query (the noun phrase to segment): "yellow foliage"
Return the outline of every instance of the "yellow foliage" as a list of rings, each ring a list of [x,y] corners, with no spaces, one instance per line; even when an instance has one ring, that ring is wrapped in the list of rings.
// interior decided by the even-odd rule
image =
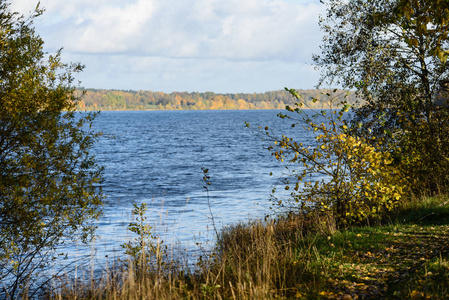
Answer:
[[[390,152],[371,145],[364,138],[350,135],[341,113],[336,119],[334,114],[321,113],[318,115],[326,121],[319,124],[310,120],[310,112],[298,111],[306,128],[313,132],[317,132],[314,146],[302,146],[302,144],[293,143],[290,138],[283,136],[274,143],[282,150],[273,153],[278,160],[288,159],[289,165],[297,162],[299,170],[294,170],[287,166],[299,184],[306,175],[314,174],[323,176],[327,179],[302,184],[291,192],[291,196],[295,203],[301,203],[301,210],[316,210],[332,212],[341,224],[348,224],[362,221],[367,218],[379,218],[383,213],[392,209],[396,206],[406,191],[406,182],[396,167],[392,163],[392,158]],[[278,154],[284,150],[282,157]],[[288,152],[295,155],[288,156]],[[344,106],[345,111],[348,106]]]

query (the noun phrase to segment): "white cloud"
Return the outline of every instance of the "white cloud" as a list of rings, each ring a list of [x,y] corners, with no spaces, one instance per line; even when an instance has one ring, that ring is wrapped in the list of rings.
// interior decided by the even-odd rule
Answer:
[[[149,55],[179,57],[209,57],[233,59],[270,59],[301,58],[311,50],[310,45],[319,42],[317,17],[322,8],[318,3],[308,3],[304,4],[274,0],[219,0],[142,0],[128,1],[80,0],[76,1],[46,0],[41,3],[49,8],[40,25],[52,33],[49,43],[54,49],[62,46],[68,51],[87,53],[131,53],[135,55]],[[21,10],[25,10],[26,5],[17,5]],[[28,0],[29,8],[33,2]]]
[[[41,0],[41,6],[46,7],[46,13],[36,21],[36,27],[45,40],[48,52],[64,47],[64,52],[75,61],[81,61],[88,66],[82,78],[92,83],[86,86],[95,87],[96,82],[103,87],[110,80],[118,83],[119,76],[129,88],[153,88],[138,85],[148,85],[149,80],[143,80],[140,76],[149,78],[163,86],[172,86],[166,78],[184,77],[183,83],[196,82],[190,89],[203,90],[219,86],[220,79],[225,84],[239,86],[245,81],[254,86],[260,81],[259,91],[268,87],[269,77],[273,82],[295,72],[309,72],[301,77],[317,78],[305,63],[310,61],[311,55],[319,50],[321,35],[318,28],[318,14],[324,12],[324,7],[316,0],[130,0]],[[21,0],[13,3],[12,8],[25,13],[35,8],[36,0]],[[127,77],[117,74],[112,75],[104,72],[123,72]]]

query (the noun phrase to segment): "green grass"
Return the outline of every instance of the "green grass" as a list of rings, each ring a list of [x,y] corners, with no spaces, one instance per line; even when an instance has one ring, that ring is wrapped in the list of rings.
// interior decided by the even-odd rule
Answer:
[[[55,294],[53,298],[84,299],[284,299],[449,299],[449,204],[447,195],[407,202],[382,225],[355,227],[337,231],[330,220],[310,217],[304,218],[297,217],[275,222],[253,222],[234,225],[221,232],[216,251],[198,264],[196,270],[190,270],[181,264],[171,262],[147,268],[145,273],[136,272],[131,268],[107,275],[102,279],[96,279],[96,284],[69,289]]]
[[[305,254],[312,244],[317,254],[308,258],[309,263],[318,266],[314,275],[320,278],[320,284],[313,293],[305,293],[301,295],[305,298],[312,298],[318,295],[324,298],[338,299],[344,297],[348,299],[380,298],[397,299],[446,299],[449,295],[449,266],[448,262],[449,244],[449,208],[446,197],[429,198],[406,205],[393,217],[389,223],[382,226],[373,226],[357,227],[337,232],[332,235],[321,235],[311,240],[307,246],[298,248],[298,253]]]

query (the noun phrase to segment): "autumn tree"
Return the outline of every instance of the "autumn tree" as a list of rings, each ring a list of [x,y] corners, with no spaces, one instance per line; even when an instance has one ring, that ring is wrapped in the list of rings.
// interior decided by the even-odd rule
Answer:
[[[0,298],[15,298],[26,297],[23,293],[36,291],[36,286],[43,283],[44,277],[40,276],[41,272],[51,267],[57,255],[61,254],[58,247],[79,240],[86,242],[92,237],[94,226],[92,221],[100,215],[103,198],[99,184],[101,179],[102,169],[96,162],[90,151],[98,136],[90,127],[95,116],[93,113],[79,114],[75,111],[75,106],[80,99],[74,96],[73,74],[82,70],[82,66],[78,64],[65,64],[61,62],[60,51],[53,55],[48,55],[43,52],[43,41],[35,32],[32,21],[42,13],[38,6],[28,19],[11,11],[7,0],[0,0],[0,186]]]
[[[288,114],[279,114],[282,119],[294,120],[291,125],[310,132],[311,141],[305,142],[291,136],[274,136],[266,126],[265,136],[274,140],[274,145],[269,148],[278,160],[286,162],[286,167],[289,171],[283,179],[284,188],[291,197],[287,200],[274,194],[273,199],[278,206],[292,210],[329,216],[339,225],[344,225],[382,218],[385,212],[394,209],[408,192],[423,193],[435,192],[449,186],[449,117],[447,101],[449,97],[448,56],[448,27],[449,16],[448,1],[411,0],[327,0],[327,14],[320,22],[325,34],[324,40],[321,46],[322,54],[313,58],[322,71],[321,84],[330,84],[357,91],[360,102],[347,116],[350,105],[345,97],[331,97],[332,93],[326,93],[330,98],[328,110],[303,110],[303,108],[315,108],[315,98],[310,106],[294,89],[287,89],[297,101],[294,106],[287,106]]]
[[[353,134],[380,137],[371,141],[372,144],[392,153],[396,164],[401,166],[404,175],[415,193],[432,192],[449,185],[449,134],[447,106],[444,102],[447,97],[448,64],[449,46],[448,40],[449,2],[441,0],[326,0],[327,14],[320,22],[325,35],[321,49],[323,53],[313,58],[322,71],[322,81],[348,89],[356,90],[363,103],[355,110],[352,125]]]

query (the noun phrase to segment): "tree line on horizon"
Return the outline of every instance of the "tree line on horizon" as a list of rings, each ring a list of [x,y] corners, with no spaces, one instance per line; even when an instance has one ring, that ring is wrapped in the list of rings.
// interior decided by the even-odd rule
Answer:
[[[220,94],[212,92],[174,92],[170,93],[156,92],[147,90],[143,91],[98,89],[84,89],[82,88],[77,90],[78,95],[84,92],[82,99],[78,102],[77,109],[82,110],[94,111],[99,110],[235,110],[258,109],[284,109],[286,105],[292,105],[294,100],[290,93],[284,90],[270,91],[263,93],[232,93]],[[333,92],[329,89],[307,89],[298,91],[305,103],[310,108],[320,108],[328,98],[325,94]],[[355,93],[349,93],[347,100],[351,103],[356,103],[356,98]],[[344,93],[344,91],[338,91]]]

